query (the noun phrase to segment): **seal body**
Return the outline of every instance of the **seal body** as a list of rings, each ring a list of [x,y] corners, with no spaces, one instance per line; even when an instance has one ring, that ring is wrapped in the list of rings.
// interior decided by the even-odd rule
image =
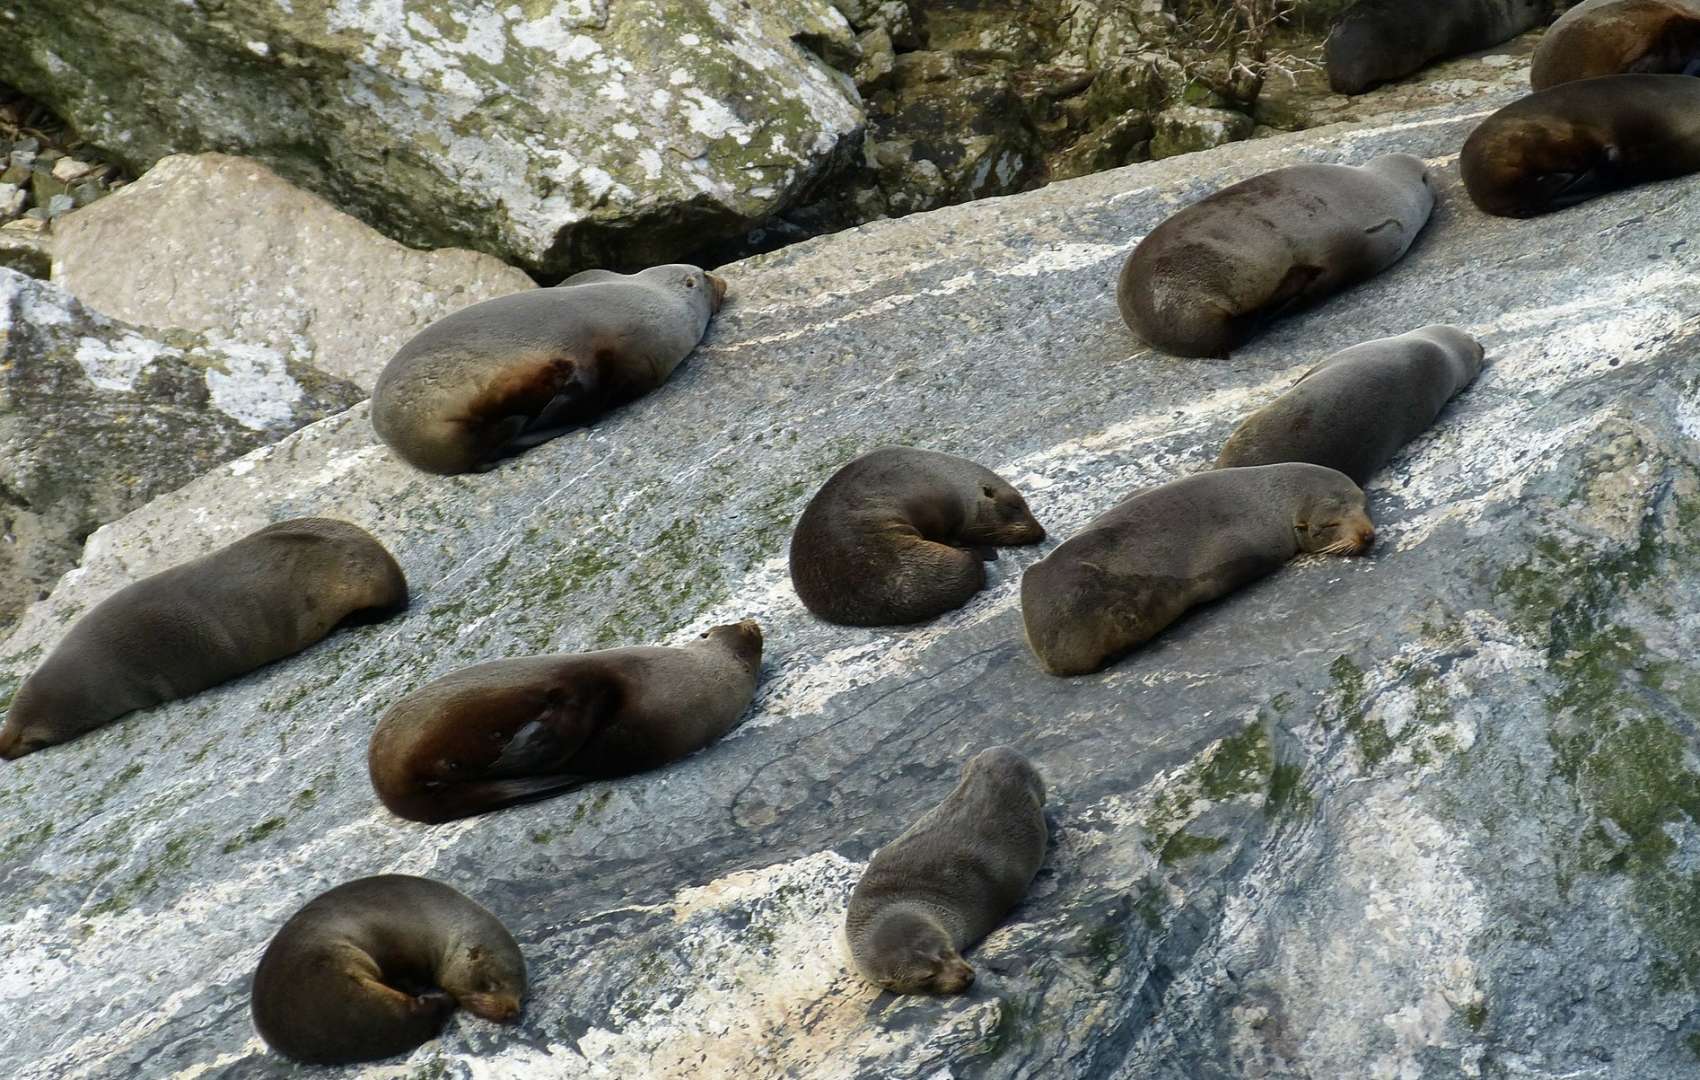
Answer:
[[[403,875],[382,875],[349,882],[319,895],[290,918],[268,944],[254,976],[251,1005],[256,1030],[274,1050],[300,1062],[338,1065],[399,1055],[436,1036],[457,1004],[481,1018],[503,1023],[517,1020],[527,984],[524,960],[512,936],[494,915],[455,889],[428,879]]]
[[[1218,469],[1304,461],[1338,470],[1360,485],[1382,468],[1403,445],[1427,429],[1450,398],[1474,381],[1482,368],[1483,348],[1476,340],[1455,327],[1435,325],[1395,337],[1375,340],[1343,350],[1305,374],[1288,392],[1242,421],[1227,441],[1216,463]]]
[[[961,606],[985,585],[984,560],[997,558],[991,546],[1036,544],[1046,535],[1018,491],[994,473],[965,458],[913,448],[886,447],[856,458],[833,475],[809,502],[794,531],[789,550],[790,573],[798,595],[813,614],[834,623],[861,626],[905,624],[925,621]]]
[[[683,648],[639,647],[490,661],[461,669],[407,694],[386,713],[374,731],[369,748],[369,773],[378,796],[393,813],[418,822],[442,822],[568,791],[592,780],[626,775],[662,766],[704,747],[730,729],[750,705],[757,683],[762,647],[760,626],[750,620],[712,629]]]
[[[488,469],[501,459],[552,438],[659,387],[700,340],[724,296],[726,282],[691,265],[656,266],[630,276],[596,269],[576,275],[558,286],[482,301],[434,322],[401,347],[380,375],[371,400],[371,421],[378,436],[407,462],[432,473],[451,474]]]
[[[961,993],[970,987],[975,975],[960,953],[996,928],[1025,895],[1044,858],[1048,835],[1042,810],[1047,797],[1041,776],[1026,758],[1008,747],[993,747],[970,759],[957,786],[942,802],[875,854],[851,894],[846,917],[846,935],[855,967],[868,980],[895,993]]]
[[[1143,491],[1111,508],[1026,571],[1020,588],[1027,642],[1047,671],[1058,676],[1091,673],[1145,642],[1195,606],[1211,601],[1276,570],[1301,552],[1353,555],[1367,551],[1375,536],[1361,489],[1342,473],[1314,464],[1286,463],[1204,472]]]
[[[1627,73],[1657,73],[1694,75],[1700,72],[1700,0],[1586,0],[1559,17],[1535,49],[1530,79],[1534,90],[1544,90],[1563,83],[1607,75]]]
[[[374,537],[351,523],[323,518],[300,518],[271,525],[208,555],[132,583],[96,605],[76,623],[43,663],[21,684],[0,734],[0,755],[12,759],[87,732],[129,712],[193,694],[306,648],[343,622],[381,618],[407,606],[407,582],[393,557]]]
[[[1481,210],[1498,216],[1529,217],[1572,206],[1613,190],[1700,171],[1700,79],[1674,75],[1622,74],[1569,82],[1529,95],[1498,110],[1475,129],[1464,144],[1459,167],[1470,197]]]
[[[1550,16],[1550,0],[1361,0],[1338,18],[1324,46],[1324,63],[1331,87],[1336,93],[1360,94],[1381,84],[1408,76],[1436,61],[1490,47],[1546,22]]]
[[[1410,155],[1386,155],[1358,167],[1310,163],[1275,170],[1228,187],[1169,217],[1138,244],[1121,270],[1117,296],[1124,321],[1143,342],[1163,352],[1188,357],[1224,357],[1275,316],[1309,304],[1381,272],[1401,258],[1429,219],[1435,202],[1423,161]]]

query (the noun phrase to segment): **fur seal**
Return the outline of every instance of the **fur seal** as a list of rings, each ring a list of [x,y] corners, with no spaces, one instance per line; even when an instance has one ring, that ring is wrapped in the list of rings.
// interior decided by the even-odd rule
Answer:
[[[274,1050],[297,1061],[328,1065],[369,1061],[401,1054],[436,1036],[457,1005],[484,1019],[507,1024],[516,1021],[527,986],[524,958],[511,935],[494,915],[452,887],[425,878],[392,874],[359,879],[328,890],[297,911],[270,940],[253,978],[251,1009],[256,1030]]]
[[[1018,491],[990,470],[961,457],[906,447],[882,447],[853,460],[830,477],[802,512],[789,546],[789,567],[794,587],[807,608],[821,619],[844,625],[873,626],[922,622],[961,606],[985,585],[984,562],[997,557],[991,546],[1034,544],[1046,535]]]
[[[1605,193],[1645,182],[1676,177],[1700,170],[1700,79],[1674,75],[1622,74],[1566,83],[1529,95],[1498,110],[1474,130],[1465,143],[1460,160],[1462,178],[1473,201],[1485,213],[1508,217],[1529,217],[1573,206]]]
[[[267,526],[215,552],[132,583],[99,603],[80,619],[18,690],[0,736],[0,757],[15,758],[80,735],[132,711],[188,696],[306,648],[345,622],[378,620],[407,606],[407,583],[394,558],[374,537],[351,523],[324,518],[299,518]]]
[[[1452,397],[1474,381],[1481,369],[1484,352],[1479,342],[1455,327],[1434,324],[1403,335],[1370,341],[1341,351],[1310,370],[1286,393],[1245,419],[1229,437],[1216,463],[1218,468],[1254,466],[1284,462],[1306,462],[1338,470],[1361,486],[1406,443],[1427,429]]]
[[[1225,357],[1274,317],[1317,301],[1380,272],[1400,260],[1430,217],[1435,201],[1423,160],[1408,154],[1380,156],[1360,167],[1310,163],[1283,168],[1234,184],[1169,217],[1137,245],[1122,268],[1116,296],[1124,321],[1143,342],[1163,352],[1187,357]]]
[[[1534,52],[1530,83],[1537,92],[1567,82],[1612,74],[1637,73],[1700,74],[1700,0],[1587,0],[1563,14],[1546,33]]]
[[[556,286],[482,301],[435,321],[401,347],[379,376],[371,401],[371,420],[377,435],[408,463],[432,473],[453,474],[490,469],[501,459],[548,440],[659,387],[698,343],[725,296],[726,281],[694,266],[673,263],[626,275],[604,270],[585,271]]]
[[[559,794],[592,781],[654,769],[701,749],[725,733],[743,714],[754,697],[762,651],[762,634],[757,622],[749,620],[711,629],[684,647],[637,647],[497,660],[466,667],[410,692],[390,708],[374,730],[369,747],[369,772],[376,793],[393,814],[416,821],[437,823]]]
[[[1383,83],[1398,80],[1443,59],[1491,47],[1546,22],[1552,13],[1550,0],[1360,0],[1336,21],[1324,46],[1324,62],[1331,89],[1340,94],[1360,94]]]
[[[1026,571],[1021,584],[1022,611],[1028,643],[1047,672],[1061,676],[1095,672],[1156,635],[1191,608],[1220,597],[1274,571],[1300,553],[1356,555],[1368,550],[1375,536],[1361,489],[1343,474],[1316,464],[1286,463],[1212,471],[1190,476],[1135,494],[1103,514]]]
[[[1043,779],[1027,759],[1007,746],[981,751],[966,764],[960,782],[942,802],[875,854],[849,897],[845,931],[855,966],[866,979],[894,993],[962,993],[973,983],[974,970],[959,954],[991,932],[1023,898],[1044,860],[1048,833],[1043,813],[1046,795]]]

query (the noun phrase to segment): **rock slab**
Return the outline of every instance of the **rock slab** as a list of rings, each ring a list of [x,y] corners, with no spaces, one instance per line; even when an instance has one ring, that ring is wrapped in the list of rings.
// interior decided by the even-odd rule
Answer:
[[[1700,1016],[1700,687],[1693,665],[1700,573],[1700,178],[1644,187],[1531,222],[1480,216],[1457,183],[1455,156],[1466,135],[1503,98],[1220,149],[869,227],[726,268],[735,290],[699,351],[657,393],[479,477],[427,478],[388,457],[357,407],[220,468],[95,533],[86,559],[0,648],[0,700],[82,608],[121,584],[282,517],[320,512],[355,520],[395,550],[417,592],[405,617],[344,632],[253,676],[0,768],[1,1073],[18,1078],[305,1075],[264,1052],[247,1019],[247,981],[270,933],[309,896],[363,873],[426,873],[459,887],[502,916],[528,955],[534,995],[514,1029],[462,1018],[406,1059],[338,1074],[369,1077],[1221,1078],[1696,1077]],[[1490,366],[1368,489],[1381,538],[1367,559],[1303,561],[1182,622],[1109,672],[1067,681],[1042,675],[1022,643],[1016,588],[1022,568],[1129,492],[1205,468],[1236,423],[1334,350],[1444,320],[1483,339]],[[765,684],[738,732],[668,769],[448,827],[411,826],[378,808],[365,775],[365,742],[384,708],[415,686],[461,665],[506,655],[681,639],[746,615],[766,627]],[[1301,159],[1357,163],[1396,150],[1433,162],[1441,206],[1408,257],[1387,273],[1275,328],[1228,361],[1173,360],[1137,349],[1115,310],[1115,272],[1136,241],[1172,212],[1223,186]],[[895,441],[969,456],[1020,486],[1054,539],[994,562],[988,591],[937,623],[899,631],[834,628],[808,617],[789,588],[784,555],[791,523],[818,485],[854,454]],[[1023,748],[1048,777],[1053,848],[1026,903],[971,956],[980,976],[967,997],[892,999],[853,977],[836,939],[849,891],[869,855],[945,794],[969,754],[999,742]]]
[[[421,252],[392,241],[317,196],[293,186],[260,163],[220,154],[169,156],[116,194],[55,223],[53,278],[86,305],[109,316],[141,325],[211,332],[284,352],[303,354],[314,367],[370,391],[387,361],[401,345],[432,321],[478,301],[536,287],[526,274],[487,255],[462,249]]]

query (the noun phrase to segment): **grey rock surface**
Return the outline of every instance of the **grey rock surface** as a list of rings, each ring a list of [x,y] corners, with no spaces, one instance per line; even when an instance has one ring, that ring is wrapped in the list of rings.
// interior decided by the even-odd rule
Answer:
[[[54,223],[54,280],[96,311],[141,325],[217,332],[231,338],[305,356],[314,367],[370,390],[393,352],[430,322],[478,301],[536,287],[525,273],[488,255],[461,249],[418,251],[389,239],[317,196],[293,186],[258,162],[220,154],[169,156],[113,196]]]
[[[517,1029],[462,1018],[404,1061],[332,1074],[383,1077],[1523,1078],[1700,1076],[1700,782],[1696,583],[1700,581],[1700,178],[1647,186],[1526,223],[1480,216],[1456,181],[1456,152],[1487,102],[1259,141],[873,226],[725,268],[734,292],[696,355],[657,393],[481,476],[430,478],[388,457],[358,407],[227,465],[94,533],[83,562],[0,648],[0,696],[29,670],[78,612],[119,585],[285,516],[332,513],[368,527],[398,554],[416,593],[405,617],[339,633],[302,655],[196,698],[134,716],[76,742],[1,767],[0,1073],[21,1078],[307,1076],[264,1052],[247,1020],[247,980],[271,932],[309,896],[356,875],[425,873],[461,888],[501,916],[527,952],[534,994]],[[1207,467],[1237,421],[1336,349],[1432,322],[1455,322],[1485,341],[1490,367],[1369,489],[1382,537],[1367,559],[1302,561],[1185,621],[1101,676],[1045,677],[1020,641],[1019,570],[1126,493]],[[411,688],[460,665],[503,655],[680,639],[746,615],[767,628],[765,684],[740,730],[672,768],[452,826],[409,826],[378,809],[365,776],[365,741],[382,710]],[[1279,324],[1229,361],[1173,360],[1136,349],[1113,303],[1120,260],[1162,218],[1220,186],[1302,159],[1357,163],[1396,150],[1433,162],[1442,205],[1409,256],[1385,275]],[[790,523],[819,484],[853,454],[895,441],[974,457],[1022,487],[1053,539],[995,562],[989,591],[937,623],[908,630],[850,630],[809,619],[790,590],[783,559]],[[946,1000],[881,996],[849,974],[837,935],[848,893],[869,854],[947,792],[967,755],[998,742],[1022,748],[1047,774],[1053,847],[1027,902],[969,958],[980,971],[971,995]]]
[[[256,158],[417,247],[469,246],[539,270],[558,271],[606,262],[644,263],[718,236],[733,235],[787,203],[854,147],[864,121],[851,80],[821,58],[836,45],[855,45],[848,23],[826,0],[574,0],[493,5],[472,0],[224,0],[214,5],[146,0],[17,0],[3,13],[0,76],[44,102],[138,174],[168,154],[218,150]]]
[[[358,387],[315,371],[298,358],[256,345],[221,341],[194,333],[165,334],[139,329],[91,312],[58,287],[0,266],[0,538],[0,628],[8,628],[27,604],[41,597],[78,558],[85,538],[96,528],[209,470],[314,421],[344,410],[365,396]]]

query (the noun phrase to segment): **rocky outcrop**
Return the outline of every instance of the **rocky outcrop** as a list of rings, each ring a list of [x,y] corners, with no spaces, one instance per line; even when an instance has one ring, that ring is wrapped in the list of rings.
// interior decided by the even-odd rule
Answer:
[[[369,390],[396,349],[429,323],[471,303],[535,287],[528,275],[487,255],[464,250],[416,251],[386,238],[316,196],[296,188],[259,163],[218,154],[168,157],[114,196],[57,222],[54,228],[54,279],[88,306],[110,316],[143,325],[212,332],[300,356],[320,370]]]
[[[41,597],[78,558],[85,537],[96,528],[222,463],[351,405],[365,396],[358,387],[315,371],[297,357],[259,346],[188,333],[160,333],[136,328],[90,312],[60,288],[0,268],[0,534],[0,627],[8,627],[28,603]]]
[[[119,585],[285,516],[318,512],[357,521],[395,550],[416,590],[412,609],[201,696],[131,717],[78,741],[0,767],[0,990],[13,1007],[0,1031],[0,1072],[17,1078],[295,1075],[252,1037],[247,982],[269,934],[308,897],[350,877],[388,871],[429,874],[463,889],[502,917],[527,953],[535,995],[512,1030],[463,1019],[405,1061],[348,1075],[584,1077],[1559,1077],[1634,1080],[1695,1074],[1700,841],[1696,587],[1700,582],[1699,179],[1647,186],[1529,222],[1480,216],[1458,185],[1454,154],[1493,96],[1474,104],[1233,147],[869,227],[724,269],[735,289],[701,349],[654,395],[486,474],[445,480],[408,470],[376,443],[358,407],[230,464],[96,532],[84,562],[0,649],[1,698],[83,608]],[[1235,423],[1333,350],[1437,320],[1458,323],[1485,341],[1490,366],[1368,489],[1381,536],[1370,558],[1305,560],[1201,612],[1104,674],[1068,680],[1042,675],[1022,642],[1015,590],[1022,568],[1126,493],[1207,467]],[[702,627],[747,615],[767,629],[765,684],[740,731],[671,768],[449,827],[410,826],[379,810],[365,776],[365,741],[384,708],[418,684],[471,661],[530,652],[685,639]],[[1279,324],[1229,361],[1174,360],[1138,349],[1115,311],[1114,274],[1141,234],[1208,191],[1299,159],[1357,162],[1397,150],[1433,161],[1441,207],[1408,258],[1379,278]],[[938,622],[902,631],[837,628],[807,617],[790,589],[783,556],[791,522],[818,485],[856,452],[895,441],[980,460],[1020,487],[1054,538],[1036,551],[1004,551],[987,592]],[[1027,902],[971,957],[980,977],[967,997],[892,999],[854,978],[835,939],[850,889],[870,853],[943,795],[969,753],[1002,742],[1029,752],[1048,777],[1053,848]]]
[[[855,146],[863,120],[851,81],[820,57],[853,46],[848,26],[827,0],[582,0],[497,7],[471,0],[392,0],[382,4],[255,0],[162,5],[146,0],[22,0],[11,5],[0,41],[0,77],[47,103],[138,173],[170,153],[218,150],[254,157],[416,247],[470,246],[544,272],[596,264],[620,266],[658,261],[714,236],[734,235],[791,201]]]

